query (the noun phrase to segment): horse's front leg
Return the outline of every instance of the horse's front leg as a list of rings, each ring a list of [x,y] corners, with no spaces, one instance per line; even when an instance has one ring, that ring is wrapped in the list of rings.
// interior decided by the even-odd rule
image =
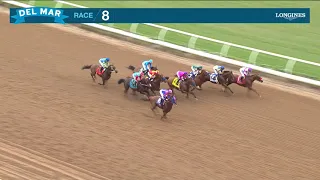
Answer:
[[[153,111],[156,109],[157,105],[155,102],[151,109]]]
[[[102,78],[102,83],[99,83],[99,85],[103,85],[104,87],[106,80],[107,79]]]
[[[225,84],[222,85],[224,89],[224,93],[227,88],[233,95],[234,93],[231,89],[231,88]]]
[[[247,89],[253,91],[261,98],[262,97],[254,88],[250,87],[250,88]]]

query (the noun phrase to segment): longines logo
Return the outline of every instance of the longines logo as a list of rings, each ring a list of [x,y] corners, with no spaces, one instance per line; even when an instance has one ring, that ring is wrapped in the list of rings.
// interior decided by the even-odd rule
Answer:
[[[304,13],[275,13],[276,18],[283,18],[288,20],[291,21],[298,18],[305,18],[306,16],[306,14]]]

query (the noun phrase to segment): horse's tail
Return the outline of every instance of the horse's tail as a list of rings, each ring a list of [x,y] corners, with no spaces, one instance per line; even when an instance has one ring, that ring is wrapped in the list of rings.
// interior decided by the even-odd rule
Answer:
[[[91,65],[85,65],[81,68],[82,70],[87,69],[89,69],[93,66]]]
[[[118,82],[118,84],[124,83],[125,81],[125,79],[121,78],[123,79],[119,79]]]
[[[130,65],[127,67],[128,69],[134,71],[136,68],[134,66]]]

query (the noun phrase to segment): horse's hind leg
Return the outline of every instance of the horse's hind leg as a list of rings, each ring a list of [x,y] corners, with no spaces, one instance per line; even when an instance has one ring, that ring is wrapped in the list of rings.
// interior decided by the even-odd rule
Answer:
[[[125,83],[124,85],[124,94],[128,94],[127,93],[129,89],[129,85],[128,87]]]
[[[192,91],[189,93],[192,94],[197,101],[197,98],[194,92]]]
[[[163,119],[167,119],[167,115],[166,117],[167,113],[168,112],[163,111],[163,116],[162,114],[161,121]]]
[[[225,90],[227,89],[233,94],[235,93],[231,90],[232,89],[225,84],[222,85],[224,90],[223,92],[227,91]]]
[[[91,76],[94,83],[96,78],[96,73],[91,73]]]

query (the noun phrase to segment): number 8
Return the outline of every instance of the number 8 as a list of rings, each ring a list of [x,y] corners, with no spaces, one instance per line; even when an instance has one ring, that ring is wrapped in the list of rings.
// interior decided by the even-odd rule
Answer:
[[[105,11],[102,11],[102,20],[104,21],[108,21],[109,19],[109,12],[107,10],[103,10]]]

